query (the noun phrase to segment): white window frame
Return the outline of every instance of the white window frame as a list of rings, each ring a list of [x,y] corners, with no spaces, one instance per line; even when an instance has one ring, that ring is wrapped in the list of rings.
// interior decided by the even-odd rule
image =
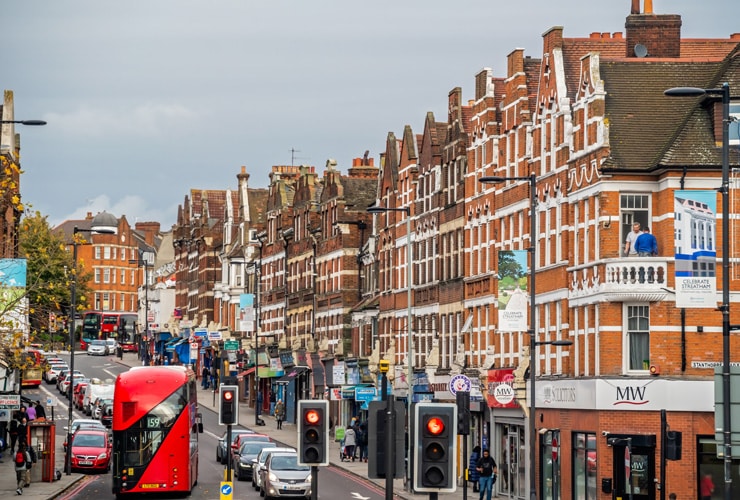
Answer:
[[[649,373],[650,359],[650,306],[646,303],[625,303],[623,306],[623,330],[624,334],[623,339],[623,372],[626,374],[632,374],[643,375]],[[632,346],[632,335],[647,335],[648,345],[647,359],[643,358],[643,362],[647,360],[647,366],[631,368]],[[636,318],[645,317],[646,314],[647,320],[647,324],[642,328],[631,328],[630,318]]]

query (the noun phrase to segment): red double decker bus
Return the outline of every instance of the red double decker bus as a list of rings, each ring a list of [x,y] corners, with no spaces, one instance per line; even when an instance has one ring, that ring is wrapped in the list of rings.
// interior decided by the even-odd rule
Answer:
[[[137,314],[132,312],[98,311],[88,311],[83,314],[83,320],[81,342],[81,350],[87,349],[87,344],[96,339],[115,339],[120,344],[124,351],[138,351],[138,347],[136,335]]]
[[[202,418],[198,412],[197,397],[197,384],[194,371],[182,366],[143,366],[132,368],[118,376],[115,382],[112,426],[113,436],[113,473],[112,490],[117,498],[135,497],[144,493],[179,493],[190,494],[197,481],[198,467],[198,434],[203,432]]]

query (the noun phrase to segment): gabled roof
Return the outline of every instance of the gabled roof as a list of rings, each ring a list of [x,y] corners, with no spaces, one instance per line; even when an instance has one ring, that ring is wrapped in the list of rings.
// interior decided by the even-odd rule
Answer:
[[[690,62],[664,59],[652,61],[644,59],[602,61],[601,70],[606,92],[606,115],[609,125],[610,158],[604,164],[604,169],[651,170],[660,164],[667,166],[718,166],[721,162],[720,151],[713,134],[714,129],[708,109],[696,106],[697,99],[664,96],[664,90],[674,87],[690,86],[704,88],[718,87],[718,81],[734,74],[733,78],[738,81],[740,69],[736,51],[730,72],[725,62]]]

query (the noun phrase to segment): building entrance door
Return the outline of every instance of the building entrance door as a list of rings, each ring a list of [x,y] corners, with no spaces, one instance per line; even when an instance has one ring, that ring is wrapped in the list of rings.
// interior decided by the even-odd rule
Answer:
[[[495,486],[499,496],[512,499],[521,499],[525,498],[525,484],[526,480],[523,466],[525,458],[524,447],[524,430],[522,426],[505,424],[499,426],[501,441],[501,448],[500,453],[501,463],[498,464],[499,476],[498,480]]]

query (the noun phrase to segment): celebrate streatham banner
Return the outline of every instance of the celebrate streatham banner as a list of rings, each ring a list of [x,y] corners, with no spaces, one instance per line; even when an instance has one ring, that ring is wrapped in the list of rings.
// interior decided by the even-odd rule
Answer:
[[[698,190],[679,190],[674,192],[674,229],[676,306],[682,308],[717,308],[716,269],[717,222],[716,217],[716,191]]]
[[[528,251],[524,250],[508,250],[498,252],[498,274],[499,278],[498,287],[499,294],[498,299],[498,330],[506,332],[527,331],[527,267],[526,263]]]

